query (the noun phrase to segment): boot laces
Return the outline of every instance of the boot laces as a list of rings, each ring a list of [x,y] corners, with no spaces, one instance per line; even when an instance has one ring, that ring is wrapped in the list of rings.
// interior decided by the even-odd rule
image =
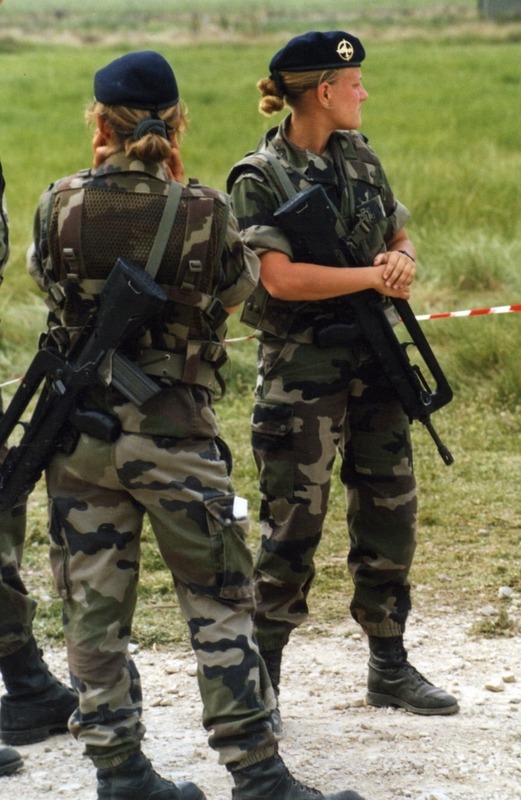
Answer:
[[[293,776],[290,772],[286,765],[284,763],[284,767],[286,775],[289,780],[294,787],[307,793],[311,797],[319,798],[323,798],[323,794],[319,791],[313,788],[307,786]]]
[[[413,665],[407,661],[403,664],[403,668],[407,670],[411,676],[415,679],[417,683],[424,683],[432,686],[433,684],[418,671]]]

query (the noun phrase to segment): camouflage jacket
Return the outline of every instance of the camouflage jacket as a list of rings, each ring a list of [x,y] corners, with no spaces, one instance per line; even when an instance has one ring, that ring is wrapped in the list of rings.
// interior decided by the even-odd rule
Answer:
[[[168,295],[167,308],[133,341],[125,342],[125,352],[148,374],[165,383],[164,391],[148,402],[145,414],[113,393],[94,388],[88,401],[116,406],[126,431],[185,436],[185,430],[168,411],[168,393],[180,385],[202,386],[211,391],[215,388],[215,377],[226,358],[223,342],[226,330],[226,308],[240,304],[251,292],[258,280],[258,258],[241,240],[235,218],[228,210],[228,197],[221,192],[194,184],[184,189],[168,243],[156,279]],[[82,171],[53,183],[41,196],[35,218],[33,244],[28,256],[28,270],[41,289],[47,293],[49,336],[65,352],[89,316],[96,311],[100,291],[117,258],[122,257],[144,265],[156,235],[170,183],[162,166],[131,161],[120,152],[104,161],[99,168]]]
[[[0,283],[3,278],[3,272],[9,256],[9,233],[7,212],[4,194],[5,186],[5,182],[1,162],[0,165]]]
[[[236,164],[229,175],[228,186],[232,200],[232,205],[242,231],[243,241],[259,255],[269,250],[278,250],[293,258],[292,243],[277,225],[273,214],[288,197],[268,161],[263,158],[262,153],[273,154],[282,165],[296,192],[320,183],[341,214],[348,230],[352,229],[364,205],[371,203],[379,207],[378,220],[367,234],[367,249],[374,255],[382,251],[398,230],[403,227],[409,216],[408,210],[395,198],[379,160],[363,135],[354,131],[337,131],[331,135],[327,150],[320,155],[298,148],[289,141],[285,133],[289,117],[277,128],[271,129],[261,141],[255,152]],[[261,311],[243,315],[243,321],[273,335],[300,341],[309,341],[310,333],[308,322],[316,314],[324,314],[335,305],[329,301],[306,303],[292,303],[272,300],[260,284],[252,303],[245,304]]]

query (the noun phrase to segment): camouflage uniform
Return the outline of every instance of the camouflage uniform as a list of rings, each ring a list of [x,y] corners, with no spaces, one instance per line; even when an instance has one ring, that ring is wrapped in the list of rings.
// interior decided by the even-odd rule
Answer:
[[[36,602],[29,597],[19,572],[22,559],[26,526],[26,506],[23,504],[9,511],[0,512],[0,606],[1,610],[0,625],[0,657],[9,655],[15,652],[28,640],[32,633],[32,623],[36,608]]]
[[[315,573],[314,556],[323,531],[335,455],[341,454],[340,476],[347,492],[347,520],[350,542],[348,564],[355,585],[350,612],[368,635],[386,637],[402,634],[410,607],[408,575],[415,547],[416,491],[408,421],[393,391],[385,382],[361,340],[317,346],[317,332],[332,322],[342,321],[348,311],[348,298],[308,303],[275,301],[261,288],[246,304],[243,319],[259,328],[258,382],[252,420],[252,444],[260,475],[261,504],[260,508],[261,542],[256,563],[256,629],[261,652],[281,650],[293,629],[307,619],[308,595]],[[351,229],[363,204],[376,201],[382,211],[377,227],[367,233],[367,244],[374,257],[404,224],[409,213],[394,197],[380,163],[363,136],[354,132],[334,132],[323,156],[298,149],[287,140],[284,124],[268,133],[253,156],[233,168],[228,184],[245,243],[259,254],[274,249],[293,257],[292,246],[271,215],[287,197],[269,163],[258,154],[267,151],[278,158],[297,191],[319,182],[323,185]]]
[[[26,508],[24,504],[14,509],[0,513],[0,607],[1,611],[0,626],[0,657],[9,655],[19,649],[28,639],[32,632],[32,622],[37,604],[29,597],[19,573],[24,544],[26,524]],[[9,254],[8,220],[4,194],[4,182],[1,164],[0,165],[0,283],[3,278],[3,273]],[[0,395],[0,413],[2,405],[1,393]]]
[[[225,218],[225,195],[197,186],[184,195],[157,278],[169,296],[166,312],[125,346],[127,354],[162,385],[161,392],[138,408],[112,388],[91,387],[82,398],[82,404],[108,412],[120,421],[122,433],[113,444],[82,433],[73,452],[55,455],[46,474],[50,506],[51,559],[55,580],[64,604],[64,626],[71,674],[80,695],[80,709],[71,722],[72,733],[81,740],[98,767],[115,767],[126,759],[143,737],[139,677],[127,656],[138,587],[141,532],[145,512],[149,518],[161,554],[171,574],[198,662],[198,679],[204,707],[204,726],[211,731],[210,745],[219,751],[221,763],[239,762],[246,765],[270,756],[277,748],[268,720],[275,698],[252,636],[253,587],[251,554],[245,542],[246,520],[235,519],[230,451],[220,437],[212,402],[217,370],[225,360],[223,342],[226,314],[222,308],[237,305],[250,293],[258,277],[258,259],[241,243],[234,215]],[[127,160],[121,152],[104,161],[101,167],[58,181],[42,196],[35,223],[35,244],[28,268],[40,287],[47,290],[52,309],[49,321],[50,338],[65,348],[96,303],[99,292],[118,255],[145,264],[169,187],[163,166]],[[185,242],[179,214],[188,218]],[[214,263],[223,235],[225,244],[218,264]]]

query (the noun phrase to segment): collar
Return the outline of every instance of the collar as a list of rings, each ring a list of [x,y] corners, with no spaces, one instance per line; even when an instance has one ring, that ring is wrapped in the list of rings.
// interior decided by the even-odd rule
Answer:
[[[129,158],[121,151],[119,151],[103,161],[101,165],[96,168],[91,172],[93,176],[101,176],[109,173],[120,172],[141,172],[151,177],[159,179],[166,182],[170,182],[163,163],[147,162],[146,163],[136,159]]]
[[[312,182],[329,183],[336,183],[337,179],[333,158],[328,145],[324,153],[320,155],[296,146],[287,136],[291,115],[288,115],[277,128],[270,130],[266,135],[266,144],[275,151],[276,155],[284,160],[293,168]]]

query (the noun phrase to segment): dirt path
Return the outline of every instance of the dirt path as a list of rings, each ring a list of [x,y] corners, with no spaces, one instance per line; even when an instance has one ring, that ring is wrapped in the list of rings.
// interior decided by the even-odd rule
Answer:
[[[438,633],[433,619],[412,619],[407,642],[411,661],[425,674],[460,698],[461,712],[453,717],[421,717],[396,710],[375,710],[363,704],[367,654],[366,643],[350,620],[329,636],[315,634],[312,627],[296,632],[285,653],[281,703],[286,732],[279,749],[295,776],[320,789],[332,791],[352,786],[370,800],[521,800],[521,648],[518,638],[477,639],[467,634],[473,619],[454,615]],[[145,698],[145,720],[148,730],[145,749],[158,771],[174,780],[193,779],[203,788],[209,800],[230,800],[232,782],[207,744],[201,721],[201,707],[195,676],[195,664],[191,651],[137,652],[135,657],[142,675]],[[39,744],[19,748],[26,762],[22,772],[0,779],[1,798],[91,800],[96,797],[94,771],[81,754],[81,747],[66,734]],[[66,677],[66,664],[61,650],[45,654],[50,665],[61,678]]]

